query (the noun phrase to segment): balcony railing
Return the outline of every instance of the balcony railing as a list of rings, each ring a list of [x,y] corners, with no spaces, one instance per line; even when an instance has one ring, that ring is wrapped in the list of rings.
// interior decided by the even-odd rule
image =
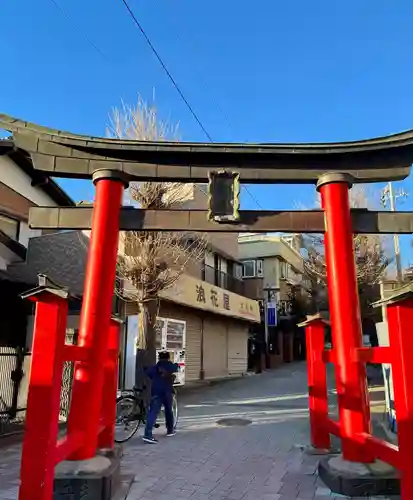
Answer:
[[[245,293],[245,283],[241,280],[237,278],[219,270],[205,264],[203,271],[203,280],[209,283],[238,294],[243,296]]]

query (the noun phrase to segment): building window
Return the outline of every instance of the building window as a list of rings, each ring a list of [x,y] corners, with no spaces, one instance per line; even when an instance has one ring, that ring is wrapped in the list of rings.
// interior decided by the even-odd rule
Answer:
[[[251,277],[255,277],[255,272],[256,264],[254,260],[249,260],[247,261],[243,261],[243,277],[246,278]]]
[[[15,240],[18,240],[19,230],[19,221],[17,220],[4,215],[0,215],[0,230],[6,234],[6,235]]]
[[[259,277],[263,277],[263,260],[246,260],[242,262],[243,268],[243,277],[246,278]]]

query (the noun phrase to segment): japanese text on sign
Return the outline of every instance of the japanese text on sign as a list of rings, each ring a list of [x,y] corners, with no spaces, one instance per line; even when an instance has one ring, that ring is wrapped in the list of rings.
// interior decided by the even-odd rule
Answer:
[[[210,298],[209,296],[210,304],[215,308],[221,307],[226,310],[230,312],[230,294],[223,292],[220,300],[220,294],[218,290],[212,288],[210,291]],[[198,303],[207,304],[207,297],[204,286],[201,284],[196,284],[196,300]]]

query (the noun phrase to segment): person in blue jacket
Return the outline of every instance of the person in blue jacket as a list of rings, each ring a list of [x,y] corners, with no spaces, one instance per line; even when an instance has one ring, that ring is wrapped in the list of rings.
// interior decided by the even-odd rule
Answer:
[[[173,386],[175,375],[179,368],[177,364],[170,362],[170,352],[160,352],[158,356],[158,360],[157,364],[147,369],[146,374],[151,380],[151,399],[143,440],[147,443],[156,444],[157,440],[152,436],[153,429],[162,406],[164,406],[166,426],[167,430],[167,437],[175,436],[174,423],[174,419],[172,407],[173,393]]]

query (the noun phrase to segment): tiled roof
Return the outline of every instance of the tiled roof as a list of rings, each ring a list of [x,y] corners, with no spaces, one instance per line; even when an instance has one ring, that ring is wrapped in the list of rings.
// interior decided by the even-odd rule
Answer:
[[[26,263],[10,265],[7,270],[8,276],[15,281],[36,285],[38,281],[37,274],[44,274],[50,278],[60,286],[67,287],[72,295],[82,295],[83,291],[83,285],[89,239],[82,232],[74,231],[68,231],[31,238],[29,242],[27,253]]]

